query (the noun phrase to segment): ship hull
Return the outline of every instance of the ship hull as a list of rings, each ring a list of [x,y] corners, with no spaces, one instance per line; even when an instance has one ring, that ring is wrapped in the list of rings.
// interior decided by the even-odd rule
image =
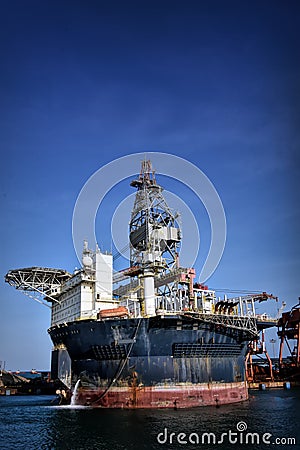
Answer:
[[[239,383],[224,383],[220,384],[212,382],[210,383],[201,383],[193,385],[182,384],[165,386],[140,387],[133,385],[129,387],[125,387],[111,388],[107,393],[102,389],[97,389],[79,388],[76,394],[75,404],[103,408],[117,408],[128,409],[151,408],[187,408],[212,405],[217,406],[244,401],[248,399],[248,390],[245,382]]]
[[[66,351],[70,359],[70,366],[73,389],[76,382],[80,379],[75,394],[75,404],[112,408],[181,408],[198,406],[217,405],[242,401],[248,399],[244,360],[247,343],[242,335],[236,330],[189,318],[156,316],[152,318],[132,319],[88,320],[71,322],[51,328],[49,332],[58,353]]]

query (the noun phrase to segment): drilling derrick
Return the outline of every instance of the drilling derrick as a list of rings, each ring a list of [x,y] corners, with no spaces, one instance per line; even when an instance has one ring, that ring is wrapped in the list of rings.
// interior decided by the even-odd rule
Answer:
[[[239,402],[248,398],[248,393],[245,375],[245,354],[249,355],[247,368],[253,372],[252,356],[261,353],[258,344],[259,332],[278,323],[266,315],[256,316],[255,302],[259,303],[273,296],[263,293],[250,293],[242,297],[218,299],[214,290],[194,281],[196,274],[194,267],[180,267],[178,257],[181,244],[181,233],[178,214],[170,209],[163,195],[163,189],[157,182],[150,161],[143,160],[140,173],[130,184],[137,190],[129,224],[130,267],[113,274],[113,255],[101,252],[97,245],[93,252],[84,241],[82,268],[75,270],[73,274],[61,269],[34,267],[10,270],[5,277],[6,282],[38,301],[51,306],[51,326],[48,331],[54,346],[52,357],[52,377],[60,379],[68,388],[73,390],[72,403],[91,407],[128,409],[145,408],[181,408],[197,406],[216,405]],[[293,309],[291,314],[283,318],[279,329],[282,345],[284,340],[298,338],[296,370],[300,363],[300,352],[299,311]],[[248,350],[249,340],[253,342]],[[266,348],[263,342],[262,351]]]
[[[181,234],[179,226],[177,222],[178,214],[174,214],[167,204],[162,194],[163,188],[157,184],[154,171],[149,160],[144,160],[141,167],[141,171],[138,179],[132,181],[130,185],[137,188],[137,190],[129,227],[130,249],[131,268],[136,268],[133,274],[138,272],[143,287],[144,307],[145,316],[155,315],[155,277],[165,275],[171,271],[178,267],[178,257],[181,238]]]

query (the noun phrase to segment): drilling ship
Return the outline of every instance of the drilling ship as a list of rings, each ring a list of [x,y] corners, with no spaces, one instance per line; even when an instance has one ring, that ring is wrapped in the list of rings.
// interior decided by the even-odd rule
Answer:
[[[158,184],[150,161],[144,160],[139,175],[130,185],[137,190],[129,225],[130,267],[113,273],[113,255],[97,248],[89,250],[88,242],[84,242],[82,257],[82,267],[72,274],[65,270],[37,267],[12,270],[7,273],[6,280],[12,286],[35,298],[40,294],[40,300],[51,308],[51,325],[48,331],[53,344],[51,367],[52,378],[59,379],[73,392],[72,403],[106,408],[178,408],[211,405],[218,405],[243,401],[249,397],[245,373],[245,359],[248,343],[258,338],[259,329],[275,325],[271,320],[257,316],[255,310],[256,302],[267,300],[270,296],[264,292],[235,298],[217,298],[214,290],[195,282],[195,269],[180,267],[179,254],[182,237],[178,217],[167,204],[163,194],[163,188]]]

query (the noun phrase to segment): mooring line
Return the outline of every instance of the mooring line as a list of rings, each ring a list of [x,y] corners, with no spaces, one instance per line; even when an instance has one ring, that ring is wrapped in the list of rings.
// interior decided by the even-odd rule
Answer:
[[[114,377],[104,391],[97,400],[96,400],[91,404],[95,404],[102,400],[104,397],[109,391],[113,385],[119,378],[120,377],[129,358],[134,344],[136,340],[136,338],[142,319],[143,318],[139,318],[139,320],[133,337],[132,340],[129,350],[124,361],[121,360],[120,364]]]

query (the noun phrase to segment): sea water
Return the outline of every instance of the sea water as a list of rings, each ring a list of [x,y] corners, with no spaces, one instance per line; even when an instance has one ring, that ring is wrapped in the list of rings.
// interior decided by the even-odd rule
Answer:
[[[48,449],[92,450],[103,449],[112,450],[129,449],[244,449],[300,449],[300,390],[292,389],[287,391],[283,390],[251,391],[249,401],[218,407],[205,407],[180,410],[109,410],[67,406],[54,406],[54,397],[44,396],[0,397],[0,449],[14,449],[35,450]]]

